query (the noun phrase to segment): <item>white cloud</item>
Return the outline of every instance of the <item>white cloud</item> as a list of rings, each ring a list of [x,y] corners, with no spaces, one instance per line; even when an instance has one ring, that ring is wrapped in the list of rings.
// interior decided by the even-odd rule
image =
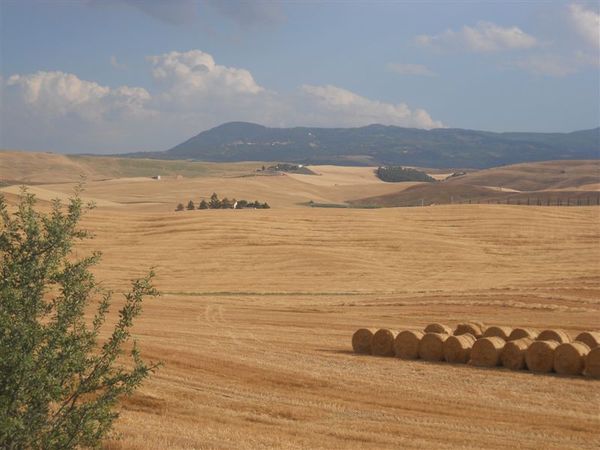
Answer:
[[[528,49],[538,45],[536,38],[526,33],[516,26],[510,27],[502,27],[490,22],[480,21],[473,27],[465,26],[459,31],[449,30],[437,35],[420,35],[415,38],[416,43],[420,45],[438,48],[448,48],[465,49],[476,52],[492,52],[506,50]]]
[[[557,77],[564,77],[578,72],[579,68],[571,61],[567,61],[563,58],[557,55],[534,55],[525,59],[517,60],[512,63],[514,66],[525,70],[533,74],[538,75]]]
[[[360,126],[368,124],[377,123],[388,125],[395,125],[430,129],[444,126],[440,121],[434,121],[428,113],[422,109],[411,110],[406,103],[393,104],[372,100],[342,88],[330,85],[323,86],[303,85],[302,90],[311,100],[312,111],[311,115],[317,118],[319,123],[325,123],[331,126]]]
[[[209,54],[198,50],[193,50],[186,52],[172,52],[147,58],[153,65],[152,73],[155,79],[166,88],[162,98],[195,108],[200,98],[229,98],[241,95],[253,96],[264,91],[264,88],[258,85],[248,70],[220,65],[216,64],[213,57]]]
[[[251,121],[270,126],[362,126],[373,123],[391,124],[408,127],[431,128],[443,126],[422,109],[412,109],[404,103],[393,104],[369,99],[340,87],[305,85],[292,94],[274,92],[258,84],[249,70],[217,64],[211,55],[198,50],[174,52],[148,57],[156,84],[152,94],[142,87],[121,86],[115,88],[81,79],[74,74],[42,71],[32,74],[14,75],[0,83],[0,121],[2,141],[0,147],[66,151],[112,153],[142,150],[164,150],[203,130],[228,121]]]
[[[432,77],[438,75],[427,67],[423,65],[419,64],[409,64],[393,63],[388,64],[388,69],[393,72],[401,75],[424,76]]]
[[[591,55],[585,52],[578,51],[571,55],[549,54],[551,53],[531,55],[529,57],[513,61],[510,65],[523,69],[533,74],[538,75],[556,77],[565,77],[579,72],[587,67],[598,67],[600,63],[598,56]]]
[[[150,99],[150,94],[144,88],[123,86],[115,89],[110,88],[91,81],[81,80],[75,75],[58,71],[50,72],[40,71],[33,74],[23,75],[13,75],[6,81],[7,93],[13,97],[20,100],[30,113],[54,116],[76,115],[83,119],[94,120],[106,119],[117,116],[142,116],[151,112],[144,107]]]
[[[584,8],[581,4],[571,4],[569,7],[570,18],[577,32],[591,45],[600,49],[600,14],[597,9],[596,11]]]

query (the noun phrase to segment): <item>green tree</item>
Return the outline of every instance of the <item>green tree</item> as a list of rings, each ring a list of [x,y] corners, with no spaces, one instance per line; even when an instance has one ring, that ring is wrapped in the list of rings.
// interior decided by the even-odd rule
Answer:
[[[193,201],[191,200],[189,200],[189,201],[186,208],[188,210],[195,210],[195,206]]]
[[[135,340],[129,352],[133,362],[128,370],[117,362],[131,339],[130,331],[134,318],[140,314],[143,297],[159,295],[152,285],[153,273],[134,282],[119,313],[119,319],[103,345],[98,344],[98,337],[109,310],[111,294],[100,288],[90,270],[100,259],[99,252],[77,260],[71,251],[75,242],[90,237],[89,233],[78,228],[78,223],[85,210],[77,191],[65,210],[58,199],[54,201],[50,213],[44,214],[35,210],[35,197],[24,190],[17,212],[10,215],[4,197],[0,198],[0,449],[71,449],[81,447],[98,447],[102,439],[107,436],[118,414],[115,408],[120,397],[133,392],[157,366],[142,361]],[[92,303],[98,303],[92,320],[85,320],[85,312]]]
[[[183,211],[184,209],[184,205],[181,203],[179,203],[176,208],[175,210],[178,211]]]
[[[208,204],[203,198],[199,204],[198,209],[208,209]]]
[[[224,209],[231,209],[233,206],[233,202],[226,197],[221,201],[221,208]]]
[[[209,203],[209,208],[213,209],[217,209],[221,208],[221,202],[218,197],[216,193],[213,193],[211,196]]]
[[[268,203],[266,202],[265,201],[262,205],[262,209],[270,209],[270,207]]]

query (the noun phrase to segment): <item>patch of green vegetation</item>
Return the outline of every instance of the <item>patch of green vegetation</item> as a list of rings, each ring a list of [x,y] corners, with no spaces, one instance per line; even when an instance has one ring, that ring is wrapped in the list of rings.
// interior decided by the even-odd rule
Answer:
[[[213,163],[185,160],[168,160],[133,158],[119,157],[105,157],[86,155],[69,155],[68,157],[91,168],[95,171],[108,177],[150,177],[159,175],[164,176],[180,175],[186,177],[218,176],[223,175],[237,175],[255,172],[257,168],[261,167],[261,163]]]
[[[385,182],[405,182],[409,181],[428,182],[435,182],[436,180],[424,172],[411,168],[407,168],[400,166],[379,166],[375,172],[378,178]]]

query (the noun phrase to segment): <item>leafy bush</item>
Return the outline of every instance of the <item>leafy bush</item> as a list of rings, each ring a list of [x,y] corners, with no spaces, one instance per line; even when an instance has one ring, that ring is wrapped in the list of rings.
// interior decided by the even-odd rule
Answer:
[[[0,449],[69,449],[81,447],[97,447],[110,430],[118,414],[115,408],[121,396],[132,393],[158,366],[142,361],[135,340],[130,351],[132,365],[128,370],[117,363],[131,337],[130,332],[134,318],[140,314],[143,297],[159,295],[152,285],[153,273],[133,282],[132,288],[125,296],[125,303],[119,312],[119,319],[108,338],[101,346],[97,341],[109,310],[111,293],[101,289],[90,270],[100,259],[99,252],[77,260],[72,253],[73,242],[91,237],[88,232],[78,229],[78,223],[85,209],[77,193],[69,202],[65,212],[59,200],[54,201],[50,214],[43,214],[35,210],[35,198],[25,191],[15,214],[9,214],[4,198],[0,198]],[[95,298],[99,300],[92,321],[85,319],[85,311]]]

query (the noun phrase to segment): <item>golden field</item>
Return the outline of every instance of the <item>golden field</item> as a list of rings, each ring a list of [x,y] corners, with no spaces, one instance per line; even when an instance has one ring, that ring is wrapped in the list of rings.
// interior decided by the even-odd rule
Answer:
[[[166,364],[134,396],[124,401],[117,429],[123,439],[106,442],[106,449],[268,448],[597,448],[600,444],[600,382],[580,377],[574,378],[359,355],[351,353],[351,335],[358,327],[418,329],[433,321],[453,325],[471,319],[488,324],[567,329],[571,334],[600,327],[600,208],[487,205],[453,205],[416,208],[362,209],[308,208],[300,204],[309,201],[332,203],[395,192],[404,187],[380,182],[363,169],[316,167],[319,176],[252,176],[256,166],[237,166],[231,173],[222,165],[217,173],[177,179],[175,173],[159,181],[137,177],[89,180],[85,195],[99,205],[83,221],[97,236],[76,249],[79,255],[98,248],[105,253],[96,276],[116,292],[126,289],[128,282],[154,265],[162,297],[148,300],[134,330],[145,357]],[[223,196],[270,202],[271,210],[221,210],[173,212],[175,203],[207,197],[214,191]],[[56,178],[30,188],[44,200],[70,193],[74,185]],[[17,186],[1,188],[14,200]]]

